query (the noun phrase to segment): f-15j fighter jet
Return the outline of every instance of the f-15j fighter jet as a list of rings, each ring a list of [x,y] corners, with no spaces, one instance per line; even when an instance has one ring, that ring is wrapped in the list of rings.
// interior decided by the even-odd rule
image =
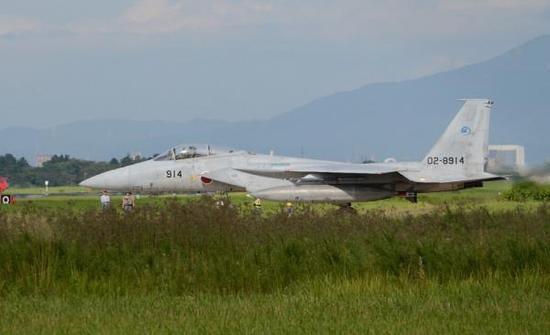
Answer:
[[[490,113],[493,102],[487,99],[466,99],[462,107],[434,146],[420,162],[402,162],[358,164],[270,155],[256,154],[245,151],[225,149],[207,145],[179,145],[148,161],[106,172],[83,181],[81,186],[114,191],[131,191],[143,193],[188,193],[193,192],[202,193],[244,191],[259,199],[299,202],[328,202],[346,205],[356,202],[371,201],[397,196],[404,196],[415,203],[418,193],[461,190],[466,188],[483,186],[483,182],[502,178],[484,171],[488,148]]]

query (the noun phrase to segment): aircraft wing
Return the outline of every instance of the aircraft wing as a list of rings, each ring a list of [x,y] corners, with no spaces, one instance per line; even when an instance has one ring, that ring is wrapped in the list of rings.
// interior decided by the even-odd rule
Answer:
[[[245,188],[249,192],[276,187],[295,186],[295,183],[310,180],[325,182],[331,184],[349,184],[359,182],[386,183],[391,181],[403,179],[397,169],[375,164],[362,165],[356,164],[344,164],[311,165],[287,166],[283,168],[226,168],[207,172],[202,175],[219,183]]]
[[[203,174],[214,181],[226,184],[244,188],[251,192],[268,188],[286,186],[293,186],[297,182],[307,180],[325,182],[329,184],[380,183],[389,183],[399,181],[409,181],[417,183],[454,183],[499,180],[504,178],[492,174],[486,173],[477,176],[453,175],[424,175],[421,171],[417,171],[384,164],[342,164],[315,165],[290,167],[280,169],[225,168]]]
[[[386,164],[358,164],[337,163],[333,164],[327,164],[305,165],[290,166],[282,168],[237,168],[237,170],[244,172],[268,177],[283,178],[302,177],[308,175],[329,175],[333,176],[344,175],[348,176],[353,175],[358,177],[363,176],[373,176],[399,173],[397,172],[402,171],[394,166],[389,166]]]

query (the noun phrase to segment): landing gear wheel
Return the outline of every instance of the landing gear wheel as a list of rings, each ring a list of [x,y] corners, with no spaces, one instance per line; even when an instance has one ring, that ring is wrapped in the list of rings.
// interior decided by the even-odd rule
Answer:
[[[416,192],[407,192],[404,198],[412,203],[417,203],[418,201],[418,197]]]
[[[351,202],[349,203],[344,203],[338,204],[339,208],[339,212],[349,214],[357,214],[357,211],[352,207],[352,203]]]

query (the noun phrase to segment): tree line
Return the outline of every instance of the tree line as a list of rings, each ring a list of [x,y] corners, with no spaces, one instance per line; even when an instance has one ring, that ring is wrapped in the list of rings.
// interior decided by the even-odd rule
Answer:
[[[83,180],[100,173],[139,162],[149,159],[138,157],[135,160],[128,155],[119,160],[114,158],[107,162],[99,162],[84,160],[73,158],[68,155],[55,155],[41,167],[35,167],[31,166],[24,157],[17,158],[13,155],[8,153],[4,155],[0,155],[0,176],[6,177],[11,186],[27,187],[34,186],[42,186],[47,179],[50,186],[55,186],[76,185]]]

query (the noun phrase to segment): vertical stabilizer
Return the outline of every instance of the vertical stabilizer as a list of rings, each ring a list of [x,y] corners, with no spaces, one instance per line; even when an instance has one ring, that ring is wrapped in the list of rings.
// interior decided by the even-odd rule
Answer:
[[[488,141],[489,133],[490,113],[493,102],[487,99],[466,99],[464,104],[450,124],[423,161],[423,166],[435,175],[458,175],[468,177],[472,177],[479,176],[483,174],[488,151]]]

